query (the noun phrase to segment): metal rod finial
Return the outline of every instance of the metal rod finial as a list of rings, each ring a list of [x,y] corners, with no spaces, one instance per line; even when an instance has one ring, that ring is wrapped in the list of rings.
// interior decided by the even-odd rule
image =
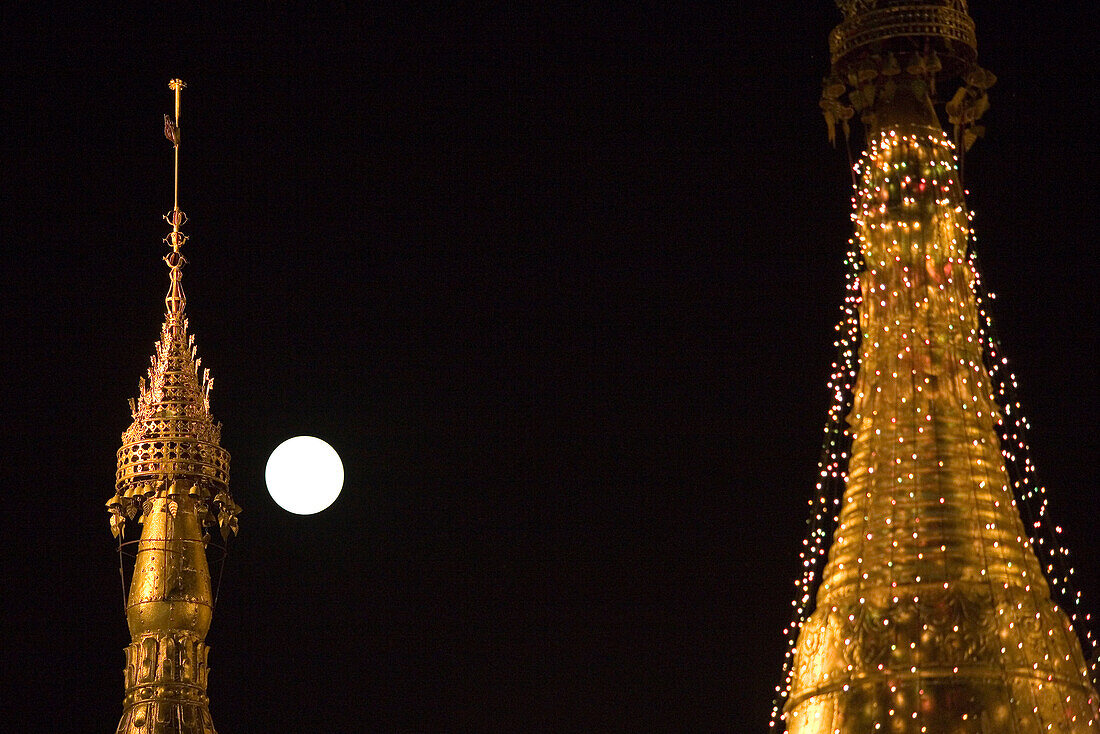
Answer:
[[[180,227],[186,222],[186,214],[179,209],[178,202],[179,176],[179,149],[180,137],[179,126],[181,90],[187,86],[179,78],[170,80],[169,87],[175,94],[175,120],[165,115],[165,136],[172,142],[174,150],[174,181],[173,206],[172,211],[164,217],[173,228],[164,241],[173,249],[164,259],[169,266],[171,285],[166,298],[166,305],[169,314],[181,314],[186,303],[181,283],[182,269],[187,260],[180,253],[181,246],[187,241],[187,236],[180,231]]]
[[[188,85],[180,79],[176,78],[169,81],[169,88],[175,92],[175,121],[178,126],[180,111],[180,91]]]

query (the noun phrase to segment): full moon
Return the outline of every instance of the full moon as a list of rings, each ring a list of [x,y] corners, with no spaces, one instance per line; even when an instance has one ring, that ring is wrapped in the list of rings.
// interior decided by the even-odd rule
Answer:
[[[275,448],[267,462],[265,476],[269,493],[278,505],[289,512],[301,515],[315,514],[329,507],[339,495],[344,481],[344,471],[340,457],[333,447],[323,440],[310,436],[298,436],[285,441]]]

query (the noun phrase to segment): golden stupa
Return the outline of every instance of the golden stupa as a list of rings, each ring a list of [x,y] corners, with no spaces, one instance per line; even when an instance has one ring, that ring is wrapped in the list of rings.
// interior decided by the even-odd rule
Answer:
[[[215,424],[208,409],[212,379],[205,371],[200,375],[193,335],[189,335],[181,277],[186,260],[180,252],[187,238],[180,230],[187,218],[178,206],[179,102],[183,82],[174,79],[169,85],[175,92],[175,120],[165,117],[165,132],[175,148],[176,198],[172,211],[165,217],[173,229],[165,239],[171,251],[163,258],[169,267],[170,285],[165,301],[166,313],[147,380],[141,380],[138,401],[131,400],[133,423],[123,434],[117,457],[116,494],[107,504],[113,533],[119,539],[120,559],[133,542],[122,542],[128,519],[142,523],[125,611],[132,641],[126,651],[124,708],[117,734],[215,734],[206,693],[208,674],[206,636],[210,626],[214,601],[207,555],[213,529],[224,543],[229,532],[236,533],[239,509],[228,492],[229,455],[220,445],[220,424]]]
[[[830,37],[833,67],[821,103],[832,135],[858,113],[868,134],[868,146],[858,166],[853,218],[862,268],[858,278],[858,367],[846,429],[852,445],[836,529],[810,614],[797,634],[782,720],[790,734],[1031,734],[1100,732],[1098,697],[1070,618],[1054,602],[1014,499],[997,428],[1003,419],[983,357],[973,271],[968,257],[969,221],[953,138],[964,148],[981,132],[975,123],[988,106],[986,91],[995,78],[976,64],[975,30],[964,0],[849,0],[839,3],[845,18]],[[932,107],[937,88],[957,77],[964,82],[946,106],[954,135],[945,134]]]

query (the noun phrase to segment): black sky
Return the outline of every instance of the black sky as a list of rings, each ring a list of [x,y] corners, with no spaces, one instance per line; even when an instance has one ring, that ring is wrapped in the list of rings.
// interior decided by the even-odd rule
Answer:
[[[423,9],[407,2],[197,10],[178,3],[134,11],[5,8],[2,105],[4,366],[4,730],[109,732],[122,708],[122,651],[128,640],[105,502],[113,491],[114,455],[164,310],[163,213],[171,207],[171,148],[161,133],[171,76],[184,78],[181,206],[191,217],[184,284],[200,351],[216,378],[212,405],[232,457],[233,491],[245,509],[210,634],[212,711],[220,732],[763,731],[779,670],[805,506],[813,488],[849,223],[847,154],[829,147],[817,105],[836,8],[823,1],[570,7],[553,3]],[[998,75],[986,138],[968,155],[966,171],[987,284],[1000,295],[993,310],[1032,424],[1035,458],[1095,610],[1100,608],[1096,414],[1096,77],[1088,4],[973,1],[982,63]],[[263,488],[264,461],[277,442],[302,432],[326,438],[342,453],[349,480],[332,509],[307,519],[279,511]]]

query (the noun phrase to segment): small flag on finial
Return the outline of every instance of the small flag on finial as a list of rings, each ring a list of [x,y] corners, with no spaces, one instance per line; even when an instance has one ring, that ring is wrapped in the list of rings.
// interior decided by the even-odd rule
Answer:
[[[173,145],[178,146],[180,141],[180,134],[178,126],[173,122],[169,115],[165,114],[164,117],[164,129],[165,137],[173,143]]]

